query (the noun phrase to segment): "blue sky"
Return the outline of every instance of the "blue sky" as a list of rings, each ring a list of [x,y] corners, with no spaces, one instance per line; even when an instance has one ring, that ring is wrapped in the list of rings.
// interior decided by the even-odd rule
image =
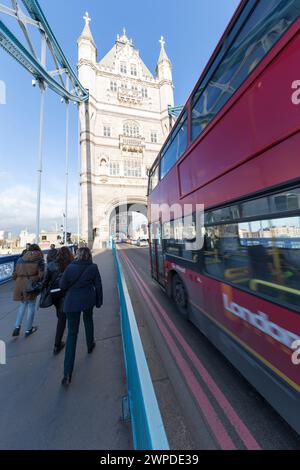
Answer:
[[[40,0],[41,5],[54,32],[71,64],[75,69],[77,60],[77,39],[84,26],[83,16],[87,10],[92,18],[91,28],[98,50],[98,58],[102,57],[113,45],[117,35],[125,25],[129,37],[133,38],[134,44],[139,50],[144,61],[150,70],[154,72],[159,53],[159,40],[161,35],[165,36],[167,52],[173,64],[173,77],[175,85],[175,104],[184,104],[238,4],[240,0],[132,0],[111,2],[100,0]],[[39,90],[31,86],[31,76],[0,48],[0,79],[6,83],[6,105],[0,105],[0,228],[16,232],[24,227],[34,231],[35,219],[35,198],[37,182],[37,165],[39,110]],[[47,91],[46,103],[44,162],[42,201],[42,229],[53,229],[56,223],[61,225],[64,204],[65,172],[64,160],[65,156],[65,107],[53,92]],[[70,207],[71,227],[74,231],[76,226],[75,221],[78,187],[77,118],[76,106],[71,105],[71,138]],[[0,19],[7,23],[5,17],[0,13]],[[1,3],[9,4],[8,0],[1,0]]]

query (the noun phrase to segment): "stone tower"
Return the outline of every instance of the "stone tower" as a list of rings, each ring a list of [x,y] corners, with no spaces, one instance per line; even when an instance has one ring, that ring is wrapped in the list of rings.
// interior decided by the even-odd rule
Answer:
[[[149,70],[141,59],[139,51],[135,48],[132,39],[128,39],[125,28],[122,35],[118,36],[111,50],[98,61],[97,56],[97,48],[91,32],[89,14],[84,16],[85,24],[83,31],[78,41],[78,72],[81,83],[89,90],[90,98],[88,103],[80,105],[81,143],[81,165],[82,235],[89,245],[98,248],[105,246],[110,236],[110,223],[111,213],[125,201],[129,204],[147,205],[147,171],[151,166],[170,130],[168,106],[174,107],[174,99],[172,75],[172,66],[165,49],[165,42],[162,37],[160,41],[161,48],[155,77]]]

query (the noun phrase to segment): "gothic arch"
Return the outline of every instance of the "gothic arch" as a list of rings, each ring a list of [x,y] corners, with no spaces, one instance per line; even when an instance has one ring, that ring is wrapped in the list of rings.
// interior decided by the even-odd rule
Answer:
[[[121,206],[130,205],[135,205],[135,204],[147,207],[147,197],[141,196],[130,196],[125,199],[123,199],[115,198],[110,200],[106,205],[103,212],[105,216],[109,218],[111,213],[119,207]]]
[[[145,217],[145,223],[147,220],[147,199],[144,197],[132,197],[122,201],[116,200],[110,202],[106,207],[107,214],[106,217],[109,222],[109,231],[110,237],[117,235],[126,238],[134,233],[134,219],[132,215],[134,213],[138,213]]]
[[[136,121],[126,119],[123,123],[123,135],[127,137],[140,137],[142,133],[141,132],[141,125]]]
[[[98,165],[103,168],[104,167],[108,165],[109,161],[109,157],[107,155],[103,154],[102,154],[98,156]]]

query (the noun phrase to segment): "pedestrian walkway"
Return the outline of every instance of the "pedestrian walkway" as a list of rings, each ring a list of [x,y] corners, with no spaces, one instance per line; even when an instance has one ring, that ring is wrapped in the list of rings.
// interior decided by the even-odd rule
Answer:
[[[24,339],[25,323],[20,337],[16,340],[11,337],[18,303],[12,301],[13,281],[0,287],[0,340],[5,340],[7,347],[7,365],[0,367],[0,449],[40,450],[57,449],[76,450],[128,450],[132,449],[131,431],[130,424],[122,422],[122,398],[126,393],[126,378],[124,365],[120,325],[118,292],[112,253],[108,250],[98,254],[94,259],[98,264],[102,277],[104,293],[104,306],[99,310],[95,309],[95,337],[97,346],[92,355],[87,355],[83,323],[81,324],[77,348],[76,360],[72,383],[66,391],[61,385],[63,370],[64,351],[57,358],[52,355],[56,323],[55,309],[39,310],[34,323],[40,328],[32,337]]]

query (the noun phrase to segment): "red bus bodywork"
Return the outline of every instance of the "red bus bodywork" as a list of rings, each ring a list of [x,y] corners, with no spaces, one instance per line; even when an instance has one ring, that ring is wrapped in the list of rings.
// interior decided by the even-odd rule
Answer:
[[[300,20],[298,19],[273,48],[205,130],[194,142],[190,141],[186,152],[153,191],[149,196],[149,204],[204,204],[206,209],[217,207],[236,200],[261,193],[271,188],[277,188],[300,181],[300,106],[292,103],[293,84],[300,76]],[[273,324],[300,337],[300,314],[231,285],[194,270],[192,266],[184,267],[179,259],[164,255],[164,278],[159,281],[167,288],[173,273],[177,273],[185,285],[189,300],[190,318],[268,400],[300,434],[300,365],[294,365],[291,359],[293,350],[265,333]],[[243,308],[256,318],[263,313],[268,323],[258,329],[242,316]],[[160,221],[150,220],[150,224],[167,222],[169,215],[162,212]],[[185,107],[188,114],[191,106],[192,94]],[[189,135],[191,135],[191,121],[189,117]],[[152,246],[152,264],[155,259]]]

